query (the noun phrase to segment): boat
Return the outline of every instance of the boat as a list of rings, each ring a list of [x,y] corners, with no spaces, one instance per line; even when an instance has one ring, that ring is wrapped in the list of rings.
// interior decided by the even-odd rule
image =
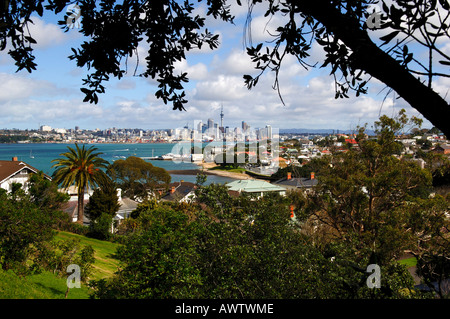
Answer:
[[[32,151],[30,149],[30,158],[33,158],[31,159],[36,158],[32,155]]]
[[[164,160],[172,160],[174,159],[174,155],[170,153],[166,154],[165,154],[160,157]]]

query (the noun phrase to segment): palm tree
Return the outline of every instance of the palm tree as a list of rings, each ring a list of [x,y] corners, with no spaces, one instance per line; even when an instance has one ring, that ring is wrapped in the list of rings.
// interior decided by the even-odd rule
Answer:
[[[92,146],[88,149],[86,149],[84,144],[81,149],[76,143],[76,149],[68,147],[69,151],[59,155],[64,157],[53,160],[51,161],[56,163],[52,167],[57,168],[53,175],[53,179],[64,188],[66,189],[73,185],[77,186],[78,204],[78,223],[83,224],[84,210],[84,197],[85,189],[99,185],[104,179],[108,178],[105,172],[101,170],[102,168],[106,169],[110,163],[98,156],[104,153],[93,153],[98,149]]]

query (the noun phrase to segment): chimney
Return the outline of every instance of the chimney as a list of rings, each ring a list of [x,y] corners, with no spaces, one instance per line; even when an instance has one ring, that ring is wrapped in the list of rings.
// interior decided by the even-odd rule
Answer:
[[[18,161],[18,157],[13,157],[12,160],[13,161],[17,162]]]
[[[315,173],[313,172],[311,172],[310,178],[311,180],[315,179]]]
[[[172,195],[175,191],[175,186],[172,186],[171,191],[171,193]]]
[[[291,173],[292,172],[288,172],[287,175],[287,180],[290,180],[292,178]]]

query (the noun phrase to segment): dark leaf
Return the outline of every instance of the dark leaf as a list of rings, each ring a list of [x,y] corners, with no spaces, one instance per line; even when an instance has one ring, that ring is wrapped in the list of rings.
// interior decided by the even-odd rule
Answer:
[[[446,0],[439,0],[440,5],[441,3],[442,8],[444,8],[446,10],[450,10],[450,5],[448,1]]]
[[[394,31],[382,37],[380,37],[380,40],[384,41],[383,45],[387,44],[388,43],[399,34],[400,31]]]

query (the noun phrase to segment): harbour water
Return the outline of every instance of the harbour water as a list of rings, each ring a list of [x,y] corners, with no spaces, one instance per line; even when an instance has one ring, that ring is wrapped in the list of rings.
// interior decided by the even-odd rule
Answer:
[[[135,144],[86,144],[87,148],[94,146],[99,149],[96,151],[104,154],[99,155],[110,163],[118,159],[123,159],[130,156],[143,157],[145,161],[152,163],[155,166],[161,167],[169,171],[174,170],[194,170],[200,167],[191,162],[181,162],[169,160],[150,160],[145,158],[164,155],[171,152],[176,144],[166,143],[143,144],[137,143]],[[60,154],[68,151],[68,146],[75,148],[75,144],[49,143],[39,143],[37,144],[27,143],[21,144],[0,144],[0,160],[10,160],[14,157],[17,157],[19,161],[23,161],[48,175],[52,175],[54,169],[51,162],[53,159],[60,158]],[[235,180],[227,177],[208,175],[206,184],[215,183],[222,184]],[[181,175],[171,174],[173,183],[182,180],[195,183],[196,179],[196,175]]]

